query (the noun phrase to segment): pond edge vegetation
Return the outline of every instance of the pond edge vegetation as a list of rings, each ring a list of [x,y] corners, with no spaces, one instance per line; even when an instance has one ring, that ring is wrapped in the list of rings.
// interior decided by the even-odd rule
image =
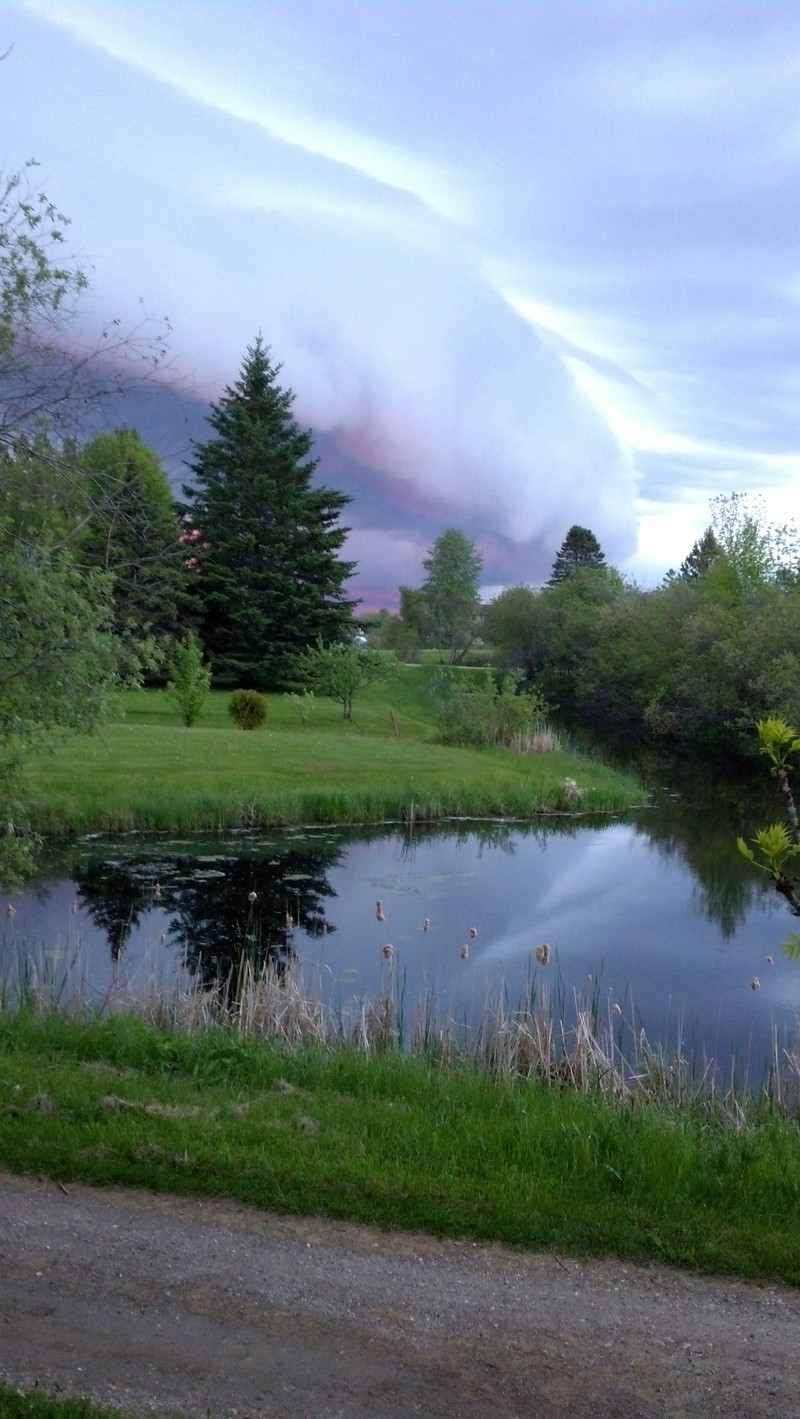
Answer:
[[[22,1010],[0,1012],[0,1148],[6,1168],[102,1185],[136,1185],[186,1194],[225,1196],[268,1210],[321,1215],[580,1255],[613,1255],[800,1283],[800,1238],[795,1224],[800,1194],[800,1139],[795,1092],[748,1098],[641,1046],[637,1076],[623,1077],[588,1015],[568,1038],[554,1030],[544,995],[526,1018],[491,1007],[468,1047],[430,1028],[430,1016],[416,1015],[414,1048],[398,1048],[396,1007],[389,998],[364,1006],[334,1041],[321,1036],[321,1005],[275,971],[246,982],[238,1003],[223,1008],[205,992],[180,1001],[152,1001],[136,1015],[52,1010],[31,998]]]

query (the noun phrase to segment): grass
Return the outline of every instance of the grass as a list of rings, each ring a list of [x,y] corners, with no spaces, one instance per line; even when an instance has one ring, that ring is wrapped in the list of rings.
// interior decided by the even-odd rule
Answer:
[[[0,1384],[0,1419],[120,1419],[120,1412],[115,1409],[100,1408],[83,1399],[51,1396],[36,1390],[24,1392],[8,1385]]]
[[[186,730],[165,691],[128,692],[118,698],[119,717],[96,736],[77,739],[28,760],[25,792],[28,826],[46,835],[102,831],[256,828],[311,822],[348,824],[382,820],[427,821],[452,817],[494,816],[528,818],[547,811],[571,811],[576,805],[572,782],[579,784],[581,811],[615,811],[641,801],[642,789],[634,780],[593,760],[564,752],[520,755],[504,749],[482,750],[447,748],[437,743],[432,708],[426,692],[427,672],[417,667],[401,667],[390,684],[367,688],[356,702],[354,723],[344,722],[337,704],[319,699],[306,728],[301,727],[290,696],[270,696],[267,729],[243,733],[229,723],[226,693],[212,693],[199,724]]]
[[[0,1016],[0,1153],[7,1168],[98,1184],[140,1185],[188,1195],[228,1196],[261,1208],[358,1220],[389,1228],[410,1228],[587,1256],[609,1254],[800,1284],[800,1131],[796,1123],[755,1102],[734,1116],[713,1096],[699,1093],[677,1108],[667,1097],[597,1088],[598,1074],[578,1088],[562,1074],[545,1081],[431,1048],[409,1053],[380,1047],[381,1031],[373,1032],[367,1048],[299,1042],[294,1048],[229,1028],[166,1029],[123,1014],[100,1020],[74,1014],[24,1011]]]

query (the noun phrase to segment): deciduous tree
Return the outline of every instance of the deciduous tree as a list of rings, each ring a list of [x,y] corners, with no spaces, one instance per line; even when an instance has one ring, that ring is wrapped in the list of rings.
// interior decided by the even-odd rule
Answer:
[[[416,596],[406,596],[405,607],[416,609],[422,641],[448,654],[453,664],[460,663],[479,632],[480,624],[480,581],[483,559],[474,542],[458,529],[449,528],[437,538],[422,563],[427,575]]]

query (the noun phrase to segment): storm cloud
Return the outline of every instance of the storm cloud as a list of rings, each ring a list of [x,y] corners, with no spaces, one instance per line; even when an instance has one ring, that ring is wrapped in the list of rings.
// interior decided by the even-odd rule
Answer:
[[[718,492],[758,490],[783,521],[796,489],[800,160],[800,12],[794,3],[603,3],[599,0],[425,0],[315,0],[239,3],[41,0],[0,9],[0,48],[14,46],[0,73],[3,167],[13,170],[32,154],[42,161],[42,184],[73,217],[72,246],[95,258],[91,296],[99,314],[136,304],[170,315],[175,373],[173,451],[185,428],[196,435],[198,410],[236,376],[245,348],[261,330],[295,392],[297,418],[315,430],[323,478],[351,493],[349,554],[360,563],[355,591],[369,604],[392,604],[399,582],[419,583],[424,552],[446,526],[460,526],[482,546],[487,585],[543,581],[566,530],[575,522],[593,528],[611,561],[648,581],[680,561],[708,521],[708,500]]]

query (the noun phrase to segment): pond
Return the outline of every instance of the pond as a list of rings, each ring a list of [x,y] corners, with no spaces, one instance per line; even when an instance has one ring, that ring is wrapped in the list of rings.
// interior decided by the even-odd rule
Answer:
[[[304,961],[307,977],[327,1001],[343,1005],[384,993],[389,973],[410,1008],[424,991],[435,996],[439,1009],[468,1024],[502,991],[513,1004],[534,984],[547,984],[559,1012],[569,1021],[577,995],[596,1001],[618,1030],[645,1030],[652,1045],[674,1045],[679,1039],[698,1062],[709,1056],[728,1068],[734,1057],[751,1081],[762,1077],[775,1031],[781,1047],[795,1044],[800,990],[800,966],[780,949],[795,923],[767,882],[737,856],[735,835],[779,815],[775,805],[662,790],[651,808],[622,818],[546,818],[535,824],[455,823],[411,832],[390,826],[344,831],[314,828],[255,836],[83,839],[51,850],[34,885],[12,898],[0,944],[0,977],[8,988],[35,968],[61,1000],[80,994],[100,1007],[112,991],[168,994],[178,983],[234,976],[244,953]],[[536,947],[550,946],[549,964],[537,960]]]

